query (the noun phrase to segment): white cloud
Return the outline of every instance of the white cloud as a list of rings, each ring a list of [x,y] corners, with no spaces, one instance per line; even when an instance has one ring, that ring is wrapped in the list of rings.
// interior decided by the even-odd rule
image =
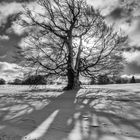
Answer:
[[[6,23],[7,19],[8,16],[11,15],[15,14],[21,11],[22,10],[23,10],[22,4],[20,3],[15,2],[7,3],[3,2],[2,4],[1,2],[0,9],[0,25],[4,23]]]
[[[6,81],[13,80],[17,77],[20,77],[24,74],[21,72],[21,67],[16,64],[12,63],[2,62],[0,62],[0,74],[1,72],[0,78],[4,78]]]
[[[0,35],[0,40],[9,40],[9,36],[5,35]]]
[[[111,11],[117,7],[118,7],[119,3],[119,0],[87,0],[87,2],[90,6],[91,5],[96,9],[100,9],[101,10],[101,14],[105,16],[109,14]]]
[[[140,74],[131,74],[127,75],[129,74],[125,74],[120,77],[130,79],[133,77],[131,76],[135,76],[135,78],[140,79]]]
[[[0,26],[4,25],[7,21],[7,18],[11,15],[17,14],[18,13],[22,11],[24,11],[24,9],[22,3],[15,2],[11,2],[9,3],[3,2],[2,4],[1,2],[0,9]],[[22,35],[25,31],[22,26],[20,26],[17,22],[13,22],[12,27],[7,31],[9,32],[13,32],[19,35]],[[29,4],[28,2],[27,8],[28,8],[39,13],[43,13],[44,11],[42,7],[40,6],[35,2],[30,2]],[[28,22],[29,20],[29,19],[22,15],[21,18],[26,19]]]
[[[25,31],[25,28],[24,27],[20,25],[15,22],[14,21],[11,27],[7,32],[10,32],[8,33],[13,32],[18,35],[22,35]]]
[[[134,19],[130,22],[132,23],[126,23],[124,19],[121,20],[116,22],[116,27],[117,29],[121,28],[124,32],[127,36],[128,35],[129,42],[129,46],[133,46],[131,47],[136,46],[140,46],[140,17],[135,17],[137,18],[132,18]]]
[[[12,69],[13,70],[15,68],[19,68],[19,66],[17,64],[13,63],[4,62],[0,62],[0,71],[2,67],[3,70]]]
[[[32,15],[34,15],[36,19],[36,20],[40,21],[45,19],[40,18],[40,16],[36,16],[38,15],[35,13],[44,14],[45,14],[45,11],[43,7],[39,5],[35,2],[31,2],[29,3],[27,4],[29,5],[25,5],[25,9],[24,8],[20,11],[25,11],[23,10],[30,9],[32,11]],[[20,23],[20,20],[16,20],[18,21],[13,22],[12,26],[9,30],[8,32],[13,32],[18,35],[21,35],[27,31],[29,30],[25,27],[24,27],[21,25],[19,25],[23,23]],[[30,21],[32,20],[23,14],[21,14],[20,17],[20,19],[24,20],[28,23],[32,22]]]
[[[45,12],[44,7],[40,5],[36,2],[31,2],[27,5],[26,5],[29,10],[30,8],[30,10],[35,12],[36,14],[36,12],[41,14],[45,14]]]
[[[127,62],[130,63],[136,63],[139,67],[140,65],[140,51],[135,51],[133,52],[124,52],[123,55]]]
[[[22,10],[23,8],[22,9],[22,4],[20,3],[14,2],[10,2],[12,3],[2,3],[0,6],[0,10],[2,14],[3,15],[8,16],[8,15],[16,13]]]
[[[30,47],[29,46],[30,41],[28,40],[30,40],[28,36],[26,37],[21,39],[21,41],[17,44],[23,49]]]
[[[131,26],[132,27],[128,29],[128,33],[131,43],[132,46],[137,45],[135,46],[139,46],[140,44],[140,18],[137,18],[133,20]]]
[[[118,31],[121,29],[127,35],[128,35],[131,47],[132,46],[140,46],[140,10],[140,1],[134,0],[122,0],[124,1],[118,0],[87,0],[88,4],[94,5],[93,6],[94,8],[99,9],[100,9],[102,15],[106,17],[106,20],[107,24],[111,24],[115,25],[115,29]]]

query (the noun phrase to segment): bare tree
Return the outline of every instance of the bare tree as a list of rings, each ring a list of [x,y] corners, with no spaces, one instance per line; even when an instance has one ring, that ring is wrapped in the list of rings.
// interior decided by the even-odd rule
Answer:
[[[18,22],[27,29],[28,27],[29,34],[26,38],[26,46],[22,47],[22,52],[20,52],[25,59],[27,63],[23,63],[25,64],[31,67],[31,66],[38,72],[44,72],[49,75],[49,74],[53,74],[58,75],[67,76],[68,80],[68,86],[64,89],[71,89],[75,88],[79,86],[79,76],[86,76],[91,77],[96,75],[99,73],[111,74],[117,72],[122,68],[121,46],[127,37],[123,37],[113,30],[113,27],[108,27],[105,22],[104,17],[102,17],[98,11],[96,11],[83,0],[39,0],[38,3],[42,8],[42,14],[40,11],[39,13],[26,7],[24,12],[21,16],[25,18],[20,18]]]

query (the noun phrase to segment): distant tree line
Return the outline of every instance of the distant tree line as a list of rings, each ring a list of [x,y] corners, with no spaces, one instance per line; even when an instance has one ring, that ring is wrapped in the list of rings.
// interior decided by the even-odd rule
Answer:
[[[8,84],[17,85],[45,85],[47,82],[46,78],[44,76],[40,75],[32,75],[30,76],[29,76],[23,79],[24,80],[19,79],[15,79],[13,82],[9,82]]]
[[[136,80],[134,76],[133,76],[130,78],[124,77],[126,78],[122,77],[114,76],[110,77],[112,76],[103,75],[99,75],[96,77],[91,78],[91,84],[90,82],[91,86],[93,84],[119,84],[134,83],[140,83],[140,79],[137,78]]]
[[[30,75],[25,78],[21,80],[22,79],[16,79],[12,82],[7,83],[13,85],[43,85],[56,84],[60,84],[64,83],[63,84],[67,82],[67,81],[66,77],[47,77],[43,75]],[[90,85],[99,84],[118,84],[135,83],[140,83],[140,79],[133,76],[130,78],[125,77],[111,76],[113,77],[106,75],[99,75],[95,77],[93,77],[91,78],[91,82],[87,83],[86,84],[92,84]],[[6,84],[6,81],[5,80],[1,78],[0,81],[0,85],[2,85]],[[85,81],[81,81],[82,84],[85,84],[84,82]]]
[[[47,85],[56,84],[58,85],[64,83],[64,81],[68,81],[66,79],[66,77],[61,77],[59,81],[59,77],[61,76],[53,76],[39,75],[27,75],[29,76],[25,76],[27,77],[22,79],[23,80],[19,79],[15,79],[14,81],[8,83],[8,84],[15,85]]]

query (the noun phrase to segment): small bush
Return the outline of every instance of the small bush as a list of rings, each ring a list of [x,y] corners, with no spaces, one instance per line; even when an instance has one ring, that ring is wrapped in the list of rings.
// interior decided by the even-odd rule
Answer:
[[[46,80],[45,80],[44,76],[38,75],[33,75],[25,79],[22,83],[24,85],[45,85],[46,84]]]
[[[107,75],[99,75],[98,78],[97,82],[98,80],[98,84],[109,84],[110,81]]]
[[[0,79],[0,85],[4,85],[6,82],[4,79]]]
[[[121,77],[118,77],[114,80],[116,84],[121,84],[122,82],[122,81]]]
[[[136,83],[135,77],[133,75],[130,81],[130,83]]]
[[[92,77],[91,80],[90,84],[92,85],[96,84],[96,82],[95,78]]]

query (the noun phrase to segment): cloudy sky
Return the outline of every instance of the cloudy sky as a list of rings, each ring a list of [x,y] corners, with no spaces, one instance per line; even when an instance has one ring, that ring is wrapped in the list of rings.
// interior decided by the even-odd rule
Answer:
[[[121,29],[127,36],[128,34],[129,44],[126,50],[123,54],[128,64],[126,65],[124,74],[133,75],[140,75],[140,0],[87,0],[88,3],[94,6],[94,8],[98,9],[100,10],[102,15],[105,17],[107,24],[114,24],[114,25],[117,31],[121,28]],[[26,3],[31,6],[35,6],[36,4],[34,0],[0,0],[0,77],[5,78],[9,80],[21,75],[19,72],[19,66],[14,62],[13,55],[14,57],[16,51],[15,46],[22,44],[22,41],[25,36],[25,32],[24,32],[23,28],[15,24],[16,19],[18,14],[19,13],[23,10],[22,6],[25,2]]]

